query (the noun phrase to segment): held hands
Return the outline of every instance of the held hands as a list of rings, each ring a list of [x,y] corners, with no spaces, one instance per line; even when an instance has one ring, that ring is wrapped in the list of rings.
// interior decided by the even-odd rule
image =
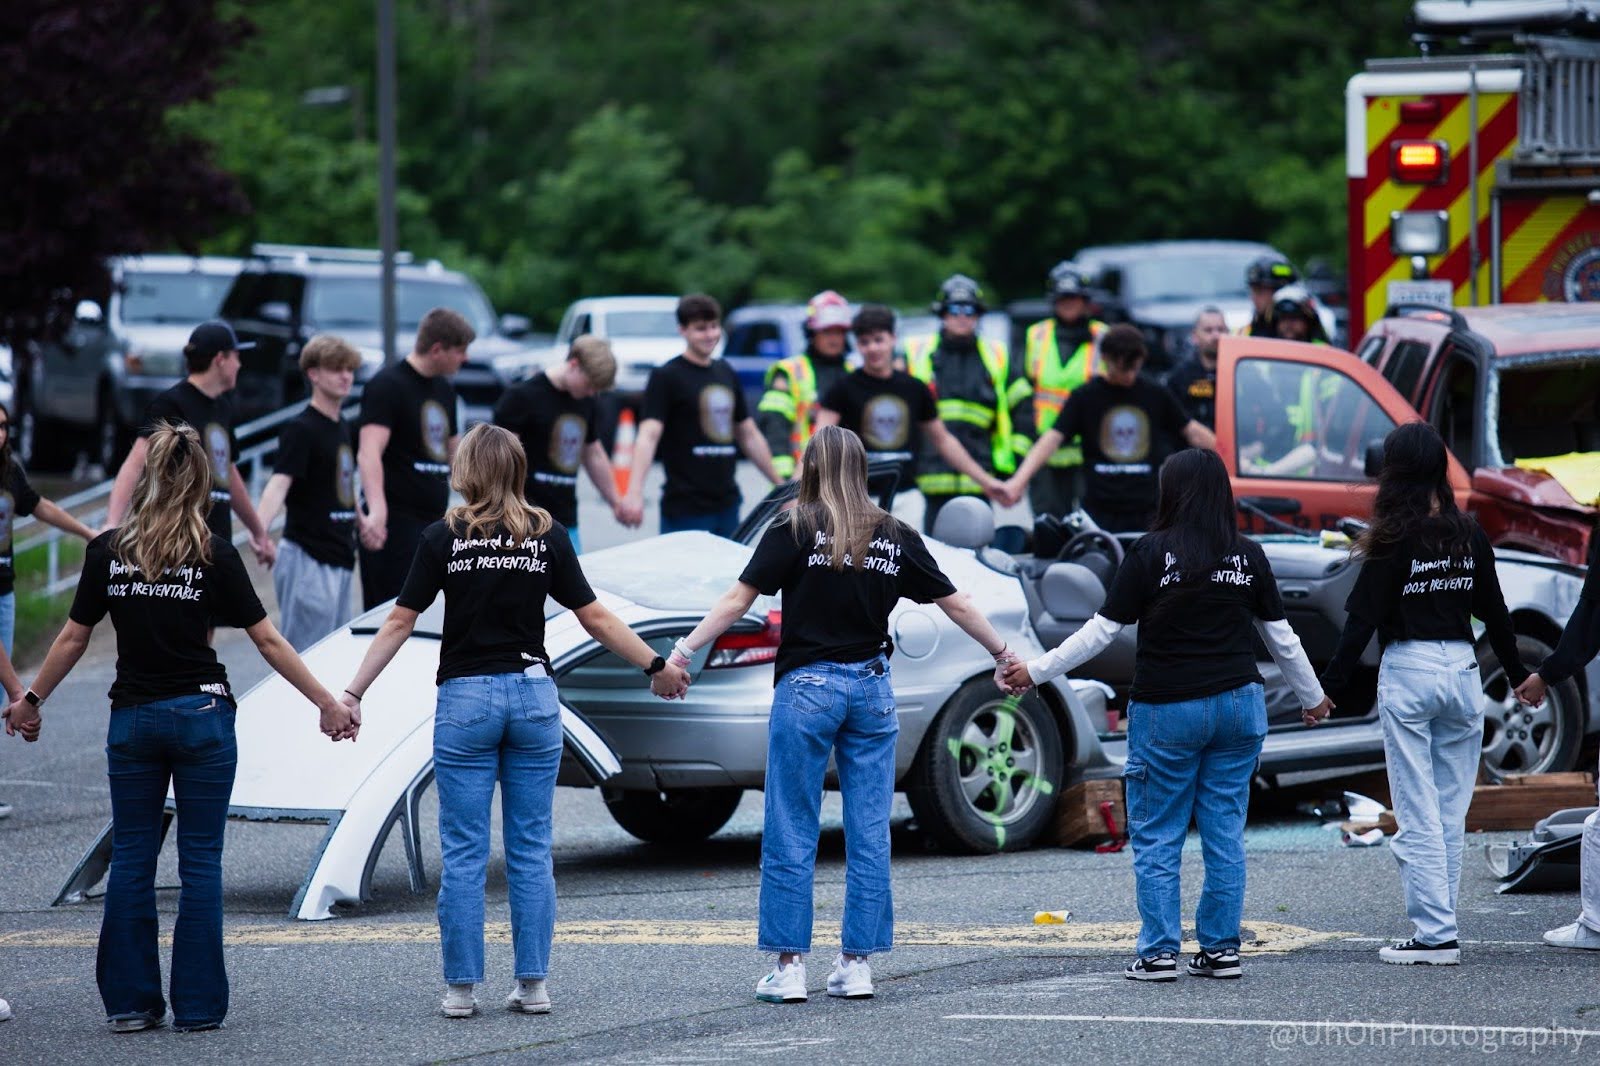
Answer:
[[[1005,646],[993,656],[996,665],[994,677],[995,683],[1000,690],[1010,696],[1021,695],[1034,685],[1022,658]]]
[[[11,736],[21,735],[25,741],[32,743],[38,740],[42,724],[38,709],[24,699],[18,698],[4,712],[6,735]]]
[[[371,551],[380,551],[385,544],[387,532],[386,528],[387,520],[386,513],[370,512],[364,516],[358,516],[358,536],[362,546]]]
[[[984,493],[990,500],[1004,507],[1014,506],[1021,498],[1020,491],[1008,481],[1002,481],[993,477],[988,477],[983,484]]]
[[[1547,690],[1546,684],[1538,672],[1530,674],[1524,682],[1516,688],[1514,693],[1518,700],[1524,704],[1533,707],[1541,706],[1545,698]]]
[[[1331,699],[1325,695],[1323,699],[1316,707],[1303,710],[1302,721],[1307,726],[1315,726],[1330,717],[1335,705]]]
[[[269,533],[264,531],[259,537],[255,536],[250,536],[250,543],[259,564],[267,569],[271,569],[277,558],[277,548]]]
[[[347,739],[355,742],[361,723],[360,700],[347,692],[321,709],[320,730],[334,742]]]
[[[642,501],[634,499],[631,495],[618,499],[612,507],[614,517],[617,522],[627,528],[638,528],[643,522],[643,506]]]
[[[661,698],[669,700],[684,698],[690,686],[690,681],[687,670],[670,660],[663,669],[650,677],[650,686],[652,693]]]

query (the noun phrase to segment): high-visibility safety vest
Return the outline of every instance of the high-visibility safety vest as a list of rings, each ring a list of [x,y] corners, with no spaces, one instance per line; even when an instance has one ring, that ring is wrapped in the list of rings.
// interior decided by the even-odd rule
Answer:
[[[936,397],[938,416],[942,422],[967,424],[990,433],[991,467],[996,476],[1015,472],[1018,456],[1026,453],[1031,442],[1012,431],[1011,407],[1032,393],[1031,385],[1023,377],[1009,383],[1009,355],[1004,345],[979,337],[976,342],[978,354],[990,378],[996,398],[993,407],[958,397],[940,396],[935,379],[934,359],[939,347],[939,335],[908,339],[905,348],[908,373],[930,386]],[[925,495],[978,495],[983,488],[966,475],[948,470],[918,474],[917,486]]]
[[[814,430],[814,413],[818,402],[816,373],[808,355],[804,353],[777,361],[767,371],[764,382],[766,389],[758,405],[758,410],[780,415],[790,422],[789,455],[773,455],[773,466],[782,477],[792,477]],[[787,387],[781,390],[774,387],[773,382],[780,373],[786,375]]]
[[[1097,341],[1107,328],[1103,322],[1092,320],[1088,323],[1090,339],[1079,345],[1063,363],[1060,356],[1056,333],[1056,319],[1050,318],[1033,324],[1026,332],[1025,365],[1033,388],[1036,425],[1041,434],[1053,426],[1072,391],[1087,383],[1097,371]],[[1075,467],[1083,464],[1081,439],[1075,437],[1053,453],[1047,463],[1052,467]]]

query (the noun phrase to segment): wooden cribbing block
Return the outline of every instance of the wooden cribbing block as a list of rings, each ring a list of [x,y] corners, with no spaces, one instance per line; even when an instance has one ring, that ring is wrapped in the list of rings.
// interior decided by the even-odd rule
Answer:
[[[1502,785],[1480,785],[1475,789],[1466,820],[1467,831],[1531,829],[1537,821],[1557,810],[1575,807],[1591,807],[1596,805],[1596,788],[1594,777],[1587,773],[1559,773],[1555,774],[1508,776]]]
[[[1120,777],[1081,781],[1067,788],[1058,801],[1055,840],[1059,847],[1094,844],[1113,839],[1112,833],[1108,831],[1100,804],[1110,801],[1118,835],[1125,835],[1127,831],[1123,784]]]

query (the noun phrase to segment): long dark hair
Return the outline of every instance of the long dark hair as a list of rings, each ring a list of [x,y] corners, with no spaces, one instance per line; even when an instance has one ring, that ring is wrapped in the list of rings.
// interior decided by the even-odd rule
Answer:
[[[1163,565],[1167,554],[1175,558],[1174,568],[1181,576],[1166,590],[1181,593],[1207,586],[1212,573],[1224,557],[1237,551],[1240,538],[1234,499],[1227,471],[1219,454],[1208,449],[1192,448],[1173,453],[1162,465],[1159,474],[1159,498],[1155,521],[1148,536]],[[1169,594],[1157,602],[1157,611],[1166,609],[1177,598]]]
[[[10,472],[13,455],[12,441],[18,427],[12,422],[12,413],[8,405],[0,402],[0,413],[4,413],[7,429],[3,443],[0,443],[0,480],[4,479]],[[0,483],[0,490],[5,487]]]
[[[1353,551],[1367,556],[1384,556],[1394,553],[1398,546],[1413,543],[1428,550],[1440,552],[1465,547],[1470,539],[1471,520],[1458,509],[1448,479],[1448,452],[1442,438],[1429,423],[1419,421],[1402,424],[1388,434],[1383,444],[1383,460],[1371,522],[1356,540]]]

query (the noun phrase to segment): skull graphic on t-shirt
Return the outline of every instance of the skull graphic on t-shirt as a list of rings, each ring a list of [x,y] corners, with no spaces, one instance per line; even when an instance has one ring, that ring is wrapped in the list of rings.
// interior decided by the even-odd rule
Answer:
[[[575,474],[578,469],[587,429],[586,421],[580,414],[568,413],[560,416],[553,425],[550,436],[548,457],[552,467],[565,474]]]
[[[212,466],[214,485],[220,489],[228,489],[231,481],[231,441],[228,433],[220,424],[208,423],[205,429],[205,440]]]
[[[335,493],[341,507],[352,510],[355,506],[356,492],[355,478],[356,469],[352,450],[348,444],[341,444],[337,451]]]
[[[864,440],[869,448],[877,450],[889,450],[904,447],[908,436],[909,413],[906,404],[897,395],[883,394],[872,398],[865,406],[862,413],[862,427]]]
[[[733,439],[733,419],[735,400],[732,390],[722,384],[713,384],[705,387],[700,394],[701,429],[705,437],[716,443],[731,443]]]
[[[1150,452],[1149,416],[1138,406],[1125,405],[1110,409],[1102,419],[1099,438],[1100,449],[1107,459],[1117,462],[1138,462],[1146,459]]]
[[[421,404],[421,422],[422,444],[428,455],[437,462],[443,463],[448,460],[447,442],[449,435],[449,422],[447,414],[442,405],[430,398]]]

